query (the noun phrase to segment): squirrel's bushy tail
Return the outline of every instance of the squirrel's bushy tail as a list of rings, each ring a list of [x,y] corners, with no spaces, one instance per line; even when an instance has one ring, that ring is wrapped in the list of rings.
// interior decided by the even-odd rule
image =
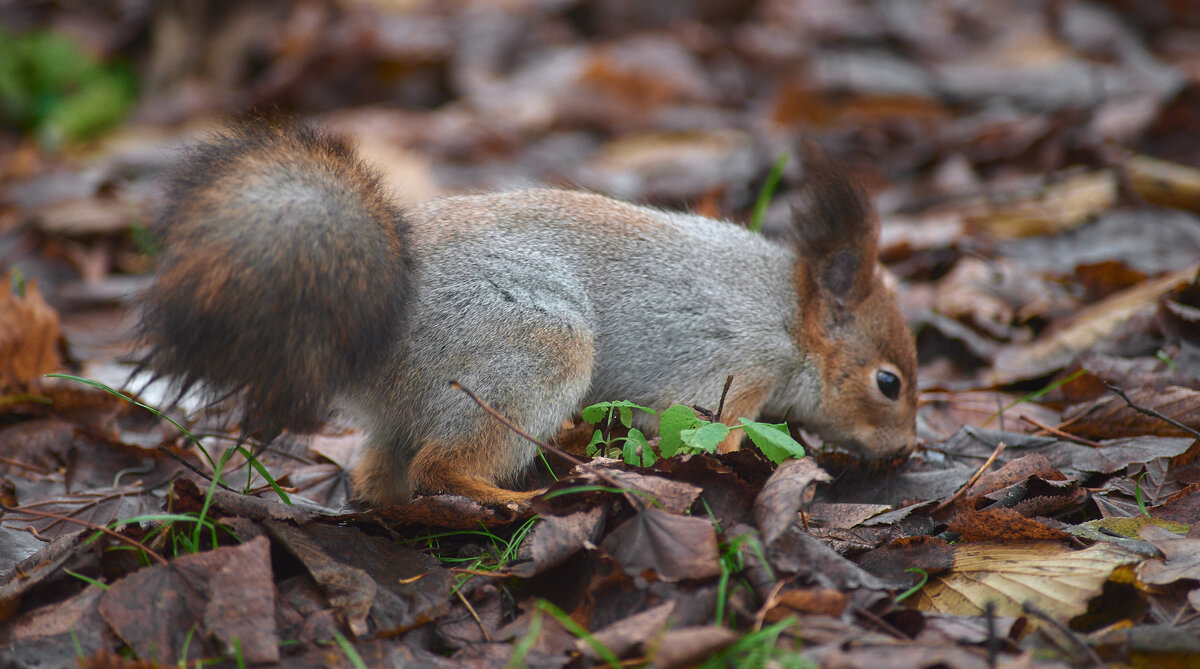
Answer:
[[[384,192],[377,174],[362,163],[345,142],[310,129],[249,125],[231,129],[193,149],[169,181],[166,206],[155,225],[165,244],[157,276],[145,297],[140,333],[148,351],[142,363],[159,375],[178,378],[185,390],[200,381],[215,393],[238,392],[244,403],[243,432],[270,440],[282,430],[313,431],[326,416],[331,401],[366,375],[376,376],[404,332],[411,277],[407,227],[399,210]]]

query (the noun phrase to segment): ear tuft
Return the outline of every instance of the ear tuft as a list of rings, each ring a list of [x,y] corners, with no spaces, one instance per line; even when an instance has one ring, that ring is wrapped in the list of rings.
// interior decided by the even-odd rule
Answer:
[[[879,224],[866,193],[859,183],[851,177],[845,165],[823,154],[820,150],[808,145],[804,151],[804,177],[800,193],[792,202],[793,228],[798,254],[810,273],[811,278],[841,306],[850,306],[866,296],[872,286],[878,250]]]

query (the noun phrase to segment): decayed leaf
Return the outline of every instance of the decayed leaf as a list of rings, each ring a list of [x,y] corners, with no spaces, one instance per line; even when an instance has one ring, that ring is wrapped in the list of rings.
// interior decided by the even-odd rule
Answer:
[[[264,524],[270,534],[300,560],[357,636],[366,633],[368,616],[374,632],[383,635],[395,634],[432,620],[448,610],[447,598],[453,585],[453,578],[431,556],[364,533],[355,528],[312,523],[302,529],[283,522],[267,520]]]
[[[1070,431],[1075,435],[1092,438],[1111,438],[1144,435],[1171,437],[1185,437],[1191,433],[1164,420],[1136,411],[1117,395],[1110,395],[1065,411],[1062,421],[1070,423]],[[1155,411],[1186,425],[1200,428],[1200,392],[1189,388],[1172,386],[1163,389],[1149,388],[1138,388],[1126,391],[1127,396],[1138,407]]]
[[[1063,541],[1069,539],[1069,535],[1062,531],[1026,517],[1011,508],[992,508],[975,510],[968,507],[959,509],[955,516],[947,522],[948,529],[961,535],[964,541],[973,542],[998,541],[1031,541],[1052,540]]]
[[[665,632],[654,656],[654,666],[669,669],[692,666],[728,646],[738,639],[737,633],[725,627],[706,626],[673,629]]]
[[[720,573],[717,542],[715,529],[709,520],[697,517],[676,515],[652,507],[641,511],[610,533],[602,544],[603,549],[614,557],[628,575],[636,577],[649,569],[665,580],[696,579],[714,576]]]
[[[796,514],[802,501],[802,493],[814,482],[828,482],[832,478],[811,458],[793,459],[784,460],[763,487],[754,504],[754,515],[765,544],[770,545],[793,523],[797,521]]]
[[[986,391],[964,391],[966,392],[926,393],[922,394],[923,414],[931,428],[947,437],[965,425],[980,427],[987,426],[1014,432],[1034,432],[1040,429],[1023,417],[1044,425],[1057,425],[1060,421],[1060,412],[1034,402],[1017,402],[1021,397],[1015,394]]]
[[[652,645],[652,641],[663,632],[676,605],[673,600],[663,604],[646,610],[618,621],[594,633],[594,637],[618,657],[625,657],[638,648]],[[576,642],[575,647],[588,661],[595,662],[601,659],[590,644],[581,639]]]
[[[1004,205],[988,203],[976,206],[967,216],[968,226],[998,237],[1013,238],[1054,234],[1076,226],[1111,208],[1117,200],[1117,182],[1112,172],[1102,171],[1072,176],[1046,188],[1034,199],[1019,199]]]
[[[953,566],[949,572],[934,577],[913,599],[913,606],[918,609],[958,615],[982,616],[986,602],[995,602],[997,615],[1022,615],[1022,604],[1030,602],[1062,623],[1086,611],[1088,602],[1099,594],[1103,585],[1117,567],[1139,562],[1140,556],[1111,544],[1097,544],[1082,550],[1072,550],[1054,542],[1043,542],[1012,545],[988,542],[958,546],[953,549]]]
[[[846,594],[834,589],[816,587],[785,590],[774,599],[771,608],[767,610],[765,617],[766,622],[773,623],[794,615],[823,615],[835,618],[842,614],[849,599]]]
[[[75,596],[34,609],[0,629],[0,643],[9,652],[5,660],[16,666],[76,666],[80,650],[86,657],[113,646],[116,639],[99,615],[98,602],[104,591],[98,587],[88,587]]]
[[[1146,561],[1138,566],[1137,573],[1139,580],[1145,583],[1160,585],[1166,585],[1182,579],[1200,580],[1200,539],[1181,536],[1156,525],[1145,525],[1139,532],[1141,538],[1151,543],[1164,554],[1164,561],[1152,560]]]
[[[513,574],[527,578],[559,564],[589,544],[597,540],[606,509],[606,505],[597,505],[589,509],[564,516],[543,516],[522,543],[518,552],[518,559],[512,569]]]
[[[60,334],[59,316],[45,301],[33,280],[25,286],[24,296],[14,295],[11,275],[5,275],[0,281],[0,387],[24,384],[59,367],[58,342]]]
[[[1043,376],[1066,365],[1078,355],[1109,335],[1119,326],[1141,311],[1155,308],[1162,296],[1190,282],[1200,270],[1200,266],[1194,266],[1143,283],[1109,297],[1079,312],[1068,322],[1030,344],[1022,345],[1002,350],[997,358],[993,369],[987,378],[987,383],[1001,385],[1023,379]]]
[[[365,635],[369,631],[367,619],[378,588],[376,582],[363,571],[340,563],[328,556],[315,541],[301,530],[286,523],[265,520],[264,525],[273,538],[301,561],[346,626],[357,636]]]
[[[217,652],[230,657],[233,653],[232,638],[239,638],[242,655],[250,663],[279,661],[279,641],[275,627],[275,607],[269,541],[259,537],[244,544],[177,558],[168,565],[157,565],[137,571],[113,583],[100,600],[100,612],[106,622],[140,657],[178,660],[198,658]]]
[[[1168,162],[1144,156],[1137,156],[1128,161],[1125,166],[1128,171],[1133,187],[1148,201],[1168,207],[1200,211],[1200,170],[1193,167]]]

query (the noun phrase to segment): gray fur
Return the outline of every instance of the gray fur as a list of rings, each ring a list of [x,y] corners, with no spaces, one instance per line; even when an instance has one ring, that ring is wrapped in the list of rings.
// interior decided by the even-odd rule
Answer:
[[[406,212],[412,226],[416,284],[409,319],[411,330],[397,345],[389,373],[358,395],[358,402],[374,425],[374,446],[409,453],[428,438],[450,441],[473,438],[483,411],[447,384],[456,379],[537,437],[553,436],[562,421],[583,405],[605,400],[624,399],[659,409],[681,401],[716,409],[726,376],[748,366],[772,374],[771,411],[795,408],[799,419],[818,410],[820,380],[796,348],[790,330],[796,321],[795,289],[792,283],[793,250],[726,222],[634,206],[584,194],[549,189],[440,199]],[[548,339],[592,345],[595,355],[588,369],[574,369],[543,344]],[[534,448],[514,435],[511,446],[522,450],[515,473],[535,456]]]

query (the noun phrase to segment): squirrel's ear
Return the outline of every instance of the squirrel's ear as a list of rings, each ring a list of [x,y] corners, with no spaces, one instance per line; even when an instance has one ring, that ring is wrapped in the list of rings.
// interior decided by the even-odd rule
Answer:
[[[879,224],[865,191],[849,174],[844,165],[826,156],[809,145],[803,150],[804,174],[800,194],[791,201],[794,240],[799,258],[809,279],[833,299],[839,308],[851,307],[867,295],[872,286],[878,252]]]

